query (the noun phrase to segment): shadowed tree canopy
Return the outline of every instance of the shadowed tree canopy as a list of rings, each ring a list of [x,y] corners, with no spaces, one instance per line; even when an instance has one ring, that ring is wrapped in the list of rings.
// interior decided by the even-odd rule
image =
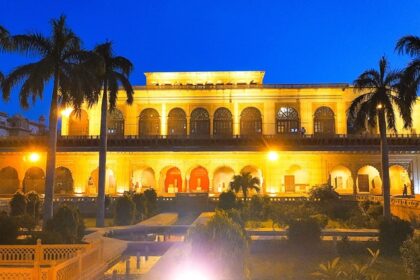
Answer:
[[[403,74],[402,85],[402,89],[407,92],[408,92],[407,97],[415,100],[417,97],[417,92],[419,91],[420,83],[420,37],[416,36],[404,36],[397,42],[396,49],[399,53],[405,53],[411,56],[412,59],[404,70]]]
[[[98,77],[99,83],[99,87],[102,91],[101,117],[100,140],[99,163],[98,201],[97,214],[97,226],[99,227],[104,225],[105,206],[105,187],[107,138],[108,130],[107,125],[108,109],[112,112],[116,107],[116,103],[120,84],[126,95],[128,104],[132,104],[133,100],[133,89],[129,80],[128,77],[132,71],[133,67],[132,63],[124,57],[120,56],[114,56],[111,42],[106,42],[106,43],[96,46],[94,50],[95,55],[99,57],[103,65],[104,71],[99,73]],[[95,102],[100,98],[96,96],[92,96],[93,98],[90,102]]]
[[[29,99],[33,102],[38,98],[42,99],[45,87],[51,80],[53,84],[49,117],[49,134],[46,171],[47,169],[44,208],[44,222],[52,217],[53,204],[52,203],[55,173],[58,109],[67,104],[72,104],[75,109],[79,110],[84,100],[92,101],[93,97],[98,95],[99,88],[97,78],[99,72],[104,70],[100,67],[97,57],[91,53],[81,49],[81,40],[66,24],[66,18],[62,16],[51,21],[51,33],[48,37],[38,33],[33,33],[18,35],[14,35],[2,40],[3,49],[7,51],[14,51],[29,56],[39,58],[37,61],[16,67],[2,82],[3,99],[8,100],[13,87],[19,86],[19,97],[20,105],[24,108],[29,107]]]
[[[393,109],[396,108],[402,119],[405,128],[410,128],[412,125],[412,112],[415,98],[410,97],[411,93],[406,91],[401,90],[401,72],[390,70],[386,57],[381,57],[379,64],[379,70],[370,69],[362,73],[354,82],[355,91],[362,94],[354,99],[349,109],[349,115],[354,121],[355,128],[367,128],[367,126],[376,127],[377,123],[378,112],[383,109],[386,118],[387,128],[396,131],[395,120],[396,111]]]
[[[259,178],[255,177],[254,178],[250,172],[245,172],[234,176],[233,179],[230,184],[230,188],[237,193],[241,190],[245,198],[247,197],[248,191],[253,189],[259,192],[260,188],[260,186],[259,188],[260,182]]]

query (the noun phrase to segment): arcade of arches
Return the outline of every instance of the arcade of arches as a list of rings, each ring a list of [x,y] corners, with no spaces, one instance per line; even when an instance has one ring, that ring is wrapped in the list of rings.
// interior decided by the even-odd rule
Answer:
[[[279,158],[275,161],[268,160],[266,152],[122,152],[109,152],[106,175],[106,194],[117,194],[129,190],[138,191],[150,187],[155,188],[160,195],[172,195],[178,192],[206,192],[217,194],[228,189],[233,176],[242,172],[248,172],[260,179],[262,192],[278,195],[303,195],[313,186],[329,182],[340,194],[351,194],[355,193],[380,195],[382,191],[382,183],[380,169],[380,155],[373,155],[367,160],[363,154],[346,154],[298,152],[284,152],[279,152]],[[67,153],[58,153],[55,191],[56,195],[70,195],[75,194],[96,195],[98,184],[97,154],[86,152],[77,154]],[[18,190],[44,192],[45,180],[45,169],[44,165],[24,166],[17,165],[0,157],[0,162],[7,162],[11,164],[0,167],[0,194],[11,194]],[[419,179],[412,170],[418,169],[416,156],[405,155],[405,163],[401,163],[401,157],[395,165],[391,154],[390,178],[391,178],[391,195],[401,195],[406,185],[408,194],[412,194]]]

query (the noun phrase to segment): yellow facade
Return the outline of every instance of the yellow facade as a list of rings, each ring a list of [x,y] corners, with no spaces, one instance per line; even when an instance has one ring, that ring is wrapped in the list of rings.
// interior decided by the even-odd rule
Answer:
[[[242,71],[238,72],[193,72],[171,73],[146,73],[146,85],[135,87],[134,101],[131,106],[126,104],[124,92],[119,93],[117,107],[123,119],[120,123],[123,134],[118,137],[154,137],[159,138],[182,137],[212,138],[223,129],[231,138],[242,134],[247,126],[256,129],[256,134],[281,136],[284,129],[290,134],[309,136],[327,131],[328,137],[336,137],[332,134],[346,135],[348,131],[346,112],[353,99],[357,96],[352,87],[344,84],[302,85],[263,85],[264,71]],[[226,188],[233,174],[248,171],[261,179],[263,193],[277,195],[300,195],[307,192],[312,186],[329,182],[342,194],[363,193],[381,194],[380,157],[379,152],[347,151],[333,151],[326,147],[316,151],[300,150],[286,150],[280,146],[258,150],[226,151],[222,144],[219,150],[194,149],[178,151],[174,148],[158,151],[153,150],[108,152],[107,192],[111,194],[152,186],[162,195],[170,195],[178,191],[207,191],[215,195]],[[97,152],[80,151],[58,152],[57,167],[63,166],[72,173],[74,192],[89,195],[96,194],[98,158]],[[415,151],[408,153],[391,153],[392,194],[401,194],[404,185],[420,192],[420,153]],[[73,137],[100,135],[100,105],[90,108],[84,107],[83,119],[75,119],[70,110],[63,109],[61,116],[61,135]],[[16,169],[20,181],[24,179],[26,170],[34,164],[45,170],[45,153],[35,162],[22,160],[31,151],[29,147],[27,152],[17,153],[0,153],[0,168],[10,166]],[[413,115],[414,124],[412,130],[403,130],[401,121],[397,120],[398,134],[409,134],[413,137],[420,132],[420,102],[416,103]],[[333,112],[332,123],[316,123],[319,108],[326,108]],[[260,123],[244,120],[244,111],[250,107],[261,115]],[[291,107],[298,116],[298,123],[288,120],[282,123],[278,118],[281,113],[287,112]],[[216,122],[216,113],[222,107],[231,113],[231,122]],[[185,120],[171,117],[173,109],[185,114]],[[276,157],[268,156],[271,149],[275,149]],[[204,116],[195,117],[197,107]],[[175,178],[168,182],[167,176]],[[147,121],[154,122],[150,126]]]

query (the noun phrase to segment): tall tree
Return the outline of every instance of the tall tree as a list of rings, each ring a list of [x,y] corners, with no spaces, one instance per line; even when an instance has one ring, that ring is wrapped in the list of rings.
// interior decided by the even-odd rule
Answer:
[[[126,103],[132,104],[133,100],[133,89],[128,79],[129,74],[132,72],[133,66],[131,62],[127,58],[120,56],[114,56],[111,41],[97,46],[93,51],[101,58],[104,65],[104,71],[99,77],[100,83],[102,90],[101,113],[100,141],[99,154],[99,177],[98,188],[97,211],[97,219],[96,223],[98,227],[104,227],[105,207],[105,193],[107,150],[107,137],[108,131],[107,124],[108,110],[111,111],[115,109],[120,84],[127,97]]]
[[[253,189],[259,192],[260,188],[260,186],[259,188],[260,182],[259,178],[255,177],[253,177],[250,172],[245,172],[238,175],[235,175],[230,183],[230,188],[237,193],[241,190],[245,199],[246,199],[248,194],[248,191]]]
[[[419,90],[420,84],[420,37],[416,36],[405,36],[398,41],[396,45],[396,50],[400,53],[404,53],[410,55],[412,59],[404,70],[403,73],[402,86],[402,90],[406,91],[407,98],[413,99],[417,99],[417,94]]]
[[[398,109],[399,114],[404,122],[404,128],[410,128],[412,125],[412,119],[411,115],[413,106],[415,99],[407,98],[408,92],[401,90],[401,73],[397,71],[393,71],[388,68],[388,63],[385,57],[382,57],[379,62],[379,70],[372,69],[364,72],[354,81],[354,90],[361,95],[354,99],[349,109],[349,115],[354,121],[355,128],[360,128],[375,127],[379,125],[381,144],[383,192],[384,208],[384,218],[390,218],[390,188],[389,165],[389,151],[387,141],[387,128],[396,132],[395,117],[396,113],[394,108]]]
[[[43,217],[45,222],[53,216],[53,200],[56,158],[57,127],[58,109],[72,103],[76,110],[80,108],[86,94],[96,92],[97,86],[94,82],[96,75],[92,75],[91,68],[87,67],[88,63],[89,53],[81,50],[81,40],[76,35],[66,24],[66,18],[62,16],[51,21],[51,32],[50,36],[34,33],[10,36],[11,49],[8,50],[14,50],[35,57],[40,57],[38,61],[17,67],[5,78],[2,84],[4,100],[9,100],[11,89],[20,84],[19,95],[20,105],[24,108],[29,108],[29,98],[33,102],[38,98],[43,98],[44,88],[51,80],[53,84],[49,117],[49,132],[47,152],[45,195]]]

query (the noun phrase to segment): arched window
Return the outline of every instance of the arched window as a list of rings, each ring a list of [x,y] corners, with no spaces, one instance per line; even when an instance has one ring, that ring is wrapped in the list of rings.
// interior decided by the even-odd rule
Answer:
[[[170,111],[168,115],[168,135],[173,136],[183,136],[187,134],[187,124],[186,113],[180,108],[175,108],[171,110]]]
[[[280,134],[292,134],[297,133],[299,132],[300,124],[298,113],[294,108],[290,107],[281,107],[277,113],[277,133]]]
[[[89,120],[87,112],[85,110],[81,110],[78,112],[74,111],[70,114],[69,119],[69,133],[67,134],[74,136],[85,136],[89,135]]]
[[[213,135],[218,136],[232,136],[233,132],[233,121],[231,112],[226,108],[222,107],[216,110],[214,114],[213,121]]]
[[[207,110],[203,108],[197,108],[192,111],[190,121],[190,136],[206,136],[210,135],[210,121],[209,114]]]
[[[314,117],[314,134],[335,134],[335,122],[334,113],[331,108],[324,106],[318,108],[315,112]]]
[[[123,136],[124,136],[124,119],[123,115],[121,111],[115,108],[115,109],[110,112],[108,112],[107,121],[107,125],[108,135]]]
[[[260,111],[257,108],[253,107],[247,107],[242,111],[240,119],[240,129],[241,135],[258,135],[262,134],[262,119]]]
[[[143,110],[140,115],[139,122],[139,135],[143,136],[147,136],[160,135],[160,118],[159,114],[155,109],[149,108]]]

